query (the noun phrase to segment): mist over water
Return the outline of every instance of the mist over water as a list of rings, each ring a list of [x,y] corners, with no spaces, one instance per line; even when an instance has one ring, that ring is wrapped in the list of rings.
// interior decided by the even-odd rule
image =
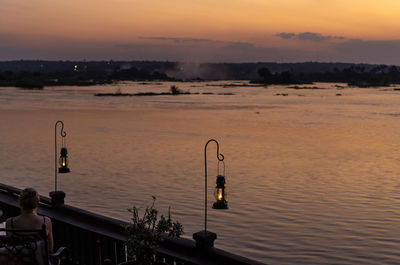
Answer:
[[[66,203],[101,214],[129,221],[128,207],[150,205],[152,195],[157,197],[157,208],[165,214],[171,205],[173,217],[183,224],[187,237],[204,228],[204,144],[211,138],[217,139],[225,157],[229,210],[219,211],[211,209],[217,171],[216,147],[212,142],[208,148],[209,202],[208,229],[217,233],[216,247],[270,264],[400,264],[400,168],[399,161],[400,139],[400,92],[385,88],[358,89],[350,88],[340,89],[333,84],[314,84],[323,89],[303,90],[290,89],[285,86],[255,87],[239,87],[223,86],[234,82],[220,82],[175,83],[180,88],[200,95],[138,97],[94,97],[93,93],[118,91],[124,93],[150,92],[166,92],[173,83],[122,83],[115,85],[87,87],[47,87],[42,91],[28,91],[11,88],[0,88],[0,181],[21,188],[32,186],[45,196],[54,189],[54,122],[64,120],[67,137],[71,173],[59,175],[59,188],[67,193]],[[232,93],[235,95],[218,95],[218,93]]]

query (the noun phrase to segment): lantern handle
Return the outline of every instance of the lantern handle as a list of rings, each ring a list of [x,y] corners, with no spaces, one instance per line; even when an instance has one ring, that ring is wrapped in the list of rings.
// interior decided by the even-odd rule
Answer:
[[[223,176],[225,176],[225,162],[223,161],[218,161],[217,170],[217,175],[220,175],[220,163],[224,164],[223,165]]]

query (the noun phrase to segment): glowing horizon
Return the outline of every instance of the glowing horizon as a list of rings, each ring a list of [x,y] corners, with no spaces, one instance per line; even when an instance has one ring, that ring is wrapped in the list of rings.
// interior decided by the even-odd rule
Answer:
[[[193,1],[173,0],[169,1],[153,0],[145,2],[122,0],[98,0],[58,2],[47,0],[4,0],[1,7],[0,28],[1,43],[0,60],[13,59],[127,59],[192,60],[199,61],[216,59],[222,61],[261,61],[265,60],[286,61],[323,60],[400,64],[400,58],[397,52],[400,48],[400,40],[398,33],[400,22],[397,18],[397,14],[400,9],[400,2],[395,0],[383,0],[378,3],[372,0],[335,1],[303,0],[272,0],[267,2],[260,0],[247,0]]]

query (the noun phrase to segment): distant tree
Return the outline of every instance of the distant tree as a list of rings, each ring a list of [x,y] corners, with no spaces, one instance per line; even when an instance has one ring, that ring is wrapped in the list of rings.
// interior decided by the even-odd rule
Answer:
[[[177,87],[176,85],[172,85],[170,88],[171,94],[175,95],[182,94],[182,90]]]
[[[291,72],[287,71],[285,71],[281,73],[279,77],[280,77],[280,83],[284,84],[288,84],[295,83],[295,81],[293,80]]]
[[[269,83],[272,77],[272,74],[268,68],[264,67],[259,69],[258,68],[258,73],[260,77],[261,77],[264,82],[265,83]]]

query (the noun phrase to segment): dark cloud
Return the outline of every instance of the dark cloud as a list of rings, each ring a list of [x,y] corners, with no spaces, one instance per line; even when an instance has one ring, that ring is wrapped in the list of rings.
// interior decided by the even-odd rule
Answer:
[[[214,40],[202,38],[187,38],[169,37],[139,37],[139,39],[153,40],[166,41],[172,41],[176,43],[195,42],[195,43],[204,42],[215,42]]]
[[[290,33],[283,32],[273,35],[284,39],[297,39],[303,41],[310,41],[317,42],[330,40],[335,39],[341,40],[345,40],[346,38],[342,36],[333,36],[325,35],[318,33],[311,32],[295,33]]]
[[[393,64],[400,65],[400,40],[380,40],[366,41],[354,39],[348,41],[332,44],[333,51],[343,58],[347,58],[347,61],[357,62],[361,62],[389,64]]]
[[[287,49],[272,47],[259,46],[249,42],[225,42],[219,41],[209,42],[204,45],[193,45],[185,42],[164,44],[155,44],[147,45],[134,43],[120,44],[116,45],[120,50],[119,54],[129,54],[134,58],[160,60],[174,60],[202,62],[248,62],[267,61],[288,62],[311,61],[337,61],[348,62],[369,63],[400,64],[400,40],[384,41],[365,41],[354,39],[343,39],[342,41],[336,42],[330,42],[325,50],[315,51],[297,49]],[[303,35],[303,38],[315,42],[323,37],[311,35]],[[326,40],[326,37],[319,41]]]
[[[321,34],[317,33],[309,32],[303,32],[305,33],[301,33],[297,34],[299,40],[303,40],[318,41],[329,40],[333,38],[330,36],[325,36]]]
[[[224,49],[238,50],[243,49],[253,49],[256,47],[253,44],[245,42],[232,42],[227,45],[221,48]]]
[[[100,42],[53,38],[45,41],[40,38],[23,38],[8,34],[0,33],[0,60],[30,59],[59,60],[127,60],[150,60],[196,62],[257,62],[264,61],[287,62],[316,61],[333,61],[400,65],[400,40],[367,41],[352,39],[344,39],[340,41],[328,41],[324,48],[319,50],[305,49],[292,49],[258,45],[248,42],[233,42],[192,38],[173,38],[159,37],[161,41],[150,41],[146,44],[142,41],[121,43],[109,42]],[[302,37],[314,40],[307,46],[311,47],[320,36],[308,35]],[[299,34],[295,34],[294,38],[299,38]]]
[[[139,59],[156,60],[166,60],[190,62],[247,62],[270,61],[301,61],[315,59],[314,55],[309,52],[305,52],[298,50],[284,50],[279,48],[258,46],[248,42],[224,42],[212,42],[205,45],[190,45],[186,43],[174,44],[148,44],[128,43],[115,45],[124,54],[129,54]]]
[[[281,32],[283,33],[278,33],[274,35],[277,36],[283,39],[290,39],[296,36],[296,34],[294,33],[289,33]]]

